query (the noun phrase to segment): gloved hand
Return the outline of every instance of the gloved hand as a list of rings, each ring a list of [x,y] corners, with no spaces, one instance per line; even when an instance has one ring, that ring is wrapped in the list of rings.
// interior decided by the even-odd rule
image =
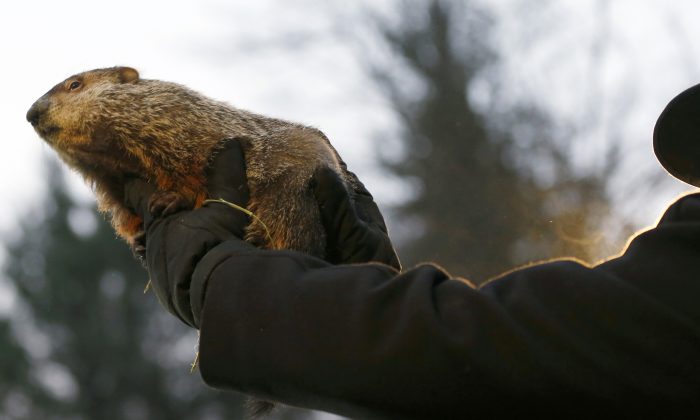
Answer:
[[[250,223],[246,214],[225,204],[209,203],[198,209],[180,212],[162,218],[153,218],[149,209],[155,188],[143,180],[135,179],[125,185],[125,200],[127,205],[144,220],[146,244],[146,262],[153,290],[163,306],[188,325],[198,328],[206,285],[192,280],[192,274],[197,263],[208,251],[225,240],[243,237],[245,227]],[[244,156],[239,141],[228,140],[223,150],[215,156],[207,171],[209,197],[215,199],[220,198],[245,208],[249,199],[246,177]]]
[[[324,167],[315,171],[313,183],[315,197],[319,204],[322,221],[327,235],[327,241],[326,260],[334,264],[380,262],[401,270],[400,262],[391,242],[382,216],[371,195],[353,173],[348,172],[353,179],[353,193],[351,197],[339,176],[331,169]]]
[[[125,185],[125,200],[128,206],[143,218],[146,242],[146,262],[154,291],[162,305],[188,325],[198,328],[206,287],[202,279],[193,279],[192,274],[198,262],[208,251],[224,241],[241,239],[249,220],[245,213],[220,203],[210,203],[199,209],[180,212],[166,217],[154,218],[149,210],[155,188],[143,180],[135,179]],[[354,189],[352,198],[342,181],[335,172],[327,168],[321,168],[314,174],[313,187],[327,235],[327,260],[335,264],[372,262],[382,262],[400,270],[400,263],[387,234],[383,219],[371,195],[352,173]],[[245,173],[245,160],[239,143],[235,140],[229,140],[224,149],[214,159],[207,171],[208,187],[211,198],[222,198],[229,202],[245,207],[249,199]],[[251,246],[241,241],[241,247]]]

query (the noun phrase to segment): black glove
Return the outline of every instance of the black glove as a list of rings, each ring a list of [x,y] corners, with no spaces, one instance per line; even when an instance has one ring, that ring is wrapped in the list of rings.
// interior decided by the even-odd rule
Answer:
[[[152,287],[161,304],[188,325],[198,328],[206,286],[192,281],[192,274],[198,261],[211,249],[225,240],[243,237],[245,228],[249,221],[246,213],[221,203],[207,203],[199,209],[183,211],[164,217],[154,218],[149,210],[155,190],[154,186],[139,179],[134,179],[125,185],[125,201],[132,210],[143,218],[146,242],[146,263],[149,273]],[[209,197],[213,199],[221,198],[231,203],[245,207],[249,199],[246,178],[244,155],[238,140],[228,140],[223,150],[218,153],[207,169]]]
[[[400,262],[389,238],[383,218],[371,195],[353,173],[348,172],[353,179],[353,198],[348,192],[343,182],[334,171],[326,167],[321,167],[314,175],[314,194],[319,204],[322,221],[327,235],[327,241],[326,260],[334,264],[380,262],[401,270]]]

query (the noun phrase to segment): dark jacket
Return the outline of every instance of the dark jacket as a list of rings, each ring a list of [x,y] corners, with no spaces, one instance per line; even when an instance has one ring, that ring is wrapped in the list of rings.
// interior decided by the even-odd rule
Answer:
[[[700,194],[686,196],[669,208],[657,227],[635,237],[623,255],[591,268],[574,261],[555,261],[510,272],[478,288],[428,263],[401,273],[381,264],[333,266],[315,258],[288,251],[258,251],[235,241],[224,242],[203,257],[194,274],[209,277],[202,318],[199,365],[205,382],[214,387],[230,389],[299,406],[324,410],[356,418],[483,418],[537,414],[553,417],[580,417],[617,412],[669,416],[700,401]]]

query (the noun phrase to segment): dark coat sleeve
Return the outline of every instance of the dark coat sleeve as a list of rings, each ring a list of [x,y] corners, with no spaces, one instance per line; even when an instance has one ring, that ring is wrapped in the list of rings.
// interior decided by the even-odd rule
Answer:
[[[320,260],[289,251],[259,251],[234,241],[224,243],[207,254],[196,268],[195,276],[209,277],[201,327],[200,368],[205,382],[214,387],[232,389],[260,397],[358,418],[440,418],[495,417],[507,414],[589,414],[599,410],[649,410],[665,403],[667,408],[693,405],[700,394],[700,194],[685,197],[669,209],[657,227],[637,236],[621,256],[591,268],[573,261],[556,261],[510,272],[478,289],[432,265],[422,265],[402,273],[380,264],[331,266]]]

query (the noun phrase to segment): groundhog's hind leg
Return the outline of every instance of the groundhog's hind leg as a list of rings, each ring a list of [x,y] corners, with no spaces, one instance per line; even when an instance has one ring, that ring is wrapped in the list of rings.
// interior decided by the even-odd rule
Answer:
[[[259,220],[253,219],[246,232],[246,240],[256,246],[269,249],[290,249],[302,252],[322,258],[324,257],[326,244],[325,231],[321,223],[318,205],[309,184],[310,179],[303,183],[291,186],[285,185],[269,185],[262,188],[252,188],[249,209],[256,215]]]

